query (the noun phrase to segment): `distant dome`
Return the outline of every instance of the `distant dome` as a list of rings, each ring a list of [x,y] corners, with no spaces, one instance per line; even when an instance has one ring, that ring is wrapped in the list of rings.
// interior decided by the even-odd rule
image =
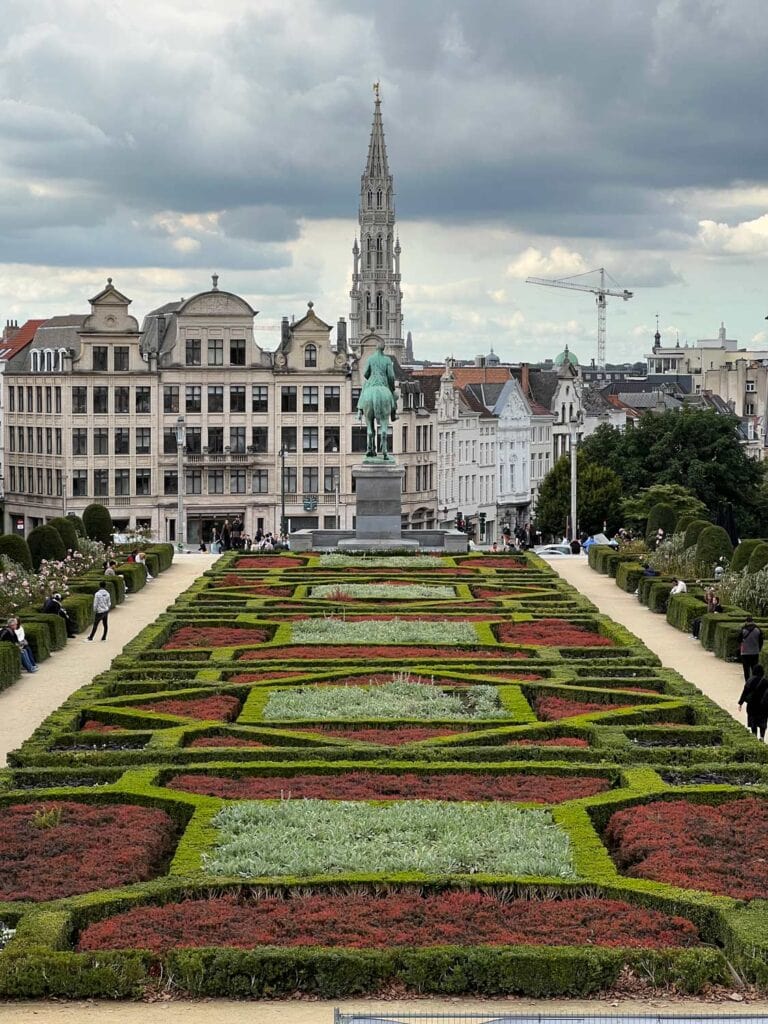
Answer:
[[[556,356],[554,360],[554,365],[558,366],[562,366],[566,361],[571,363],[574,367],[579,365],[579,360],[575,353],[569,351],[567,344],[564,351]]]
[[[496,366],[500,365],[501,361],[498,355],[497,356],[491,347],[490,353],[486,357],[486,366]]]

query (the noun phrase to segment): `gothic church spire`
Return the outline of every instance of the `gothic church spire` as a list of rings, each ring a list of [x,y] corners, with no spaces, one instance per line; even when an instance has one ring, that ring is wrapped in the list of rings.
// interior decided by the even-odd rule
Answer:
[[[359,248],[356,240],[353,249],[353,274],[350,317],[350,344],[353,349],[359,346],[361,338],[370,333],[375,333],[384,339],[386,351],[402,361],[403,351],[400,272],[400,246],[396,239],[393,179],[389,171],[381,110],[379,83],[374,84],[375,104],[366,164],[362,175],[359,214]]]

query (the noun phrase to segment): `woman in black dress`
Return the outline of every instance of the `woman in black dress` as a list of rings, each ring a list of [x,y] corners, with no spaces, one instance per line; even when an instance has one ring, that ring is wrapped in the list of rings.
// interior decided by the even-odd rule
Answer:
[[[755,736],[759,736],[764,741],[768,722],[768,680],[765,676],[763,666],[758,663],[753,669],[739,699],[739,708],[746,702],[748,727]]]

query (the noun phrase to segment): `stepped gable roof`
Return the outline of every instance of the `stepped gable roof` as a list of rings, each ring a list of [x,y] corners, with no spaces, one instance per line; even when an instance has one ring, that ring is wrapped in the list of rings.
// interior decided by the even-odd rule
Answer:
[[[0,360],[5,361],[10,360],[32,342],[38,329],[47,321],[43,319],[27,320],[7,341],[0,342]]]

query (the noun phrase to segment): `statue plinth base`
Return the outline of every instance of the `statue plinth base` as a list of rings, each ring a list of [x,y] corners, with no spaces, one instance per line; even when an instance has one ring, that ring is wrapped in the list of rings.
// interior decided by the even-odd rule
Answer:
[[[341,550],[378,550],[411,548],[419,549],[419,541],[403,538],[401,514],[402,508],[402,485],[405,470],[392,460],[366,459],[363,465],[353,468],[352,473],[355,484],[356,506],[355,538],[338,541]]]

